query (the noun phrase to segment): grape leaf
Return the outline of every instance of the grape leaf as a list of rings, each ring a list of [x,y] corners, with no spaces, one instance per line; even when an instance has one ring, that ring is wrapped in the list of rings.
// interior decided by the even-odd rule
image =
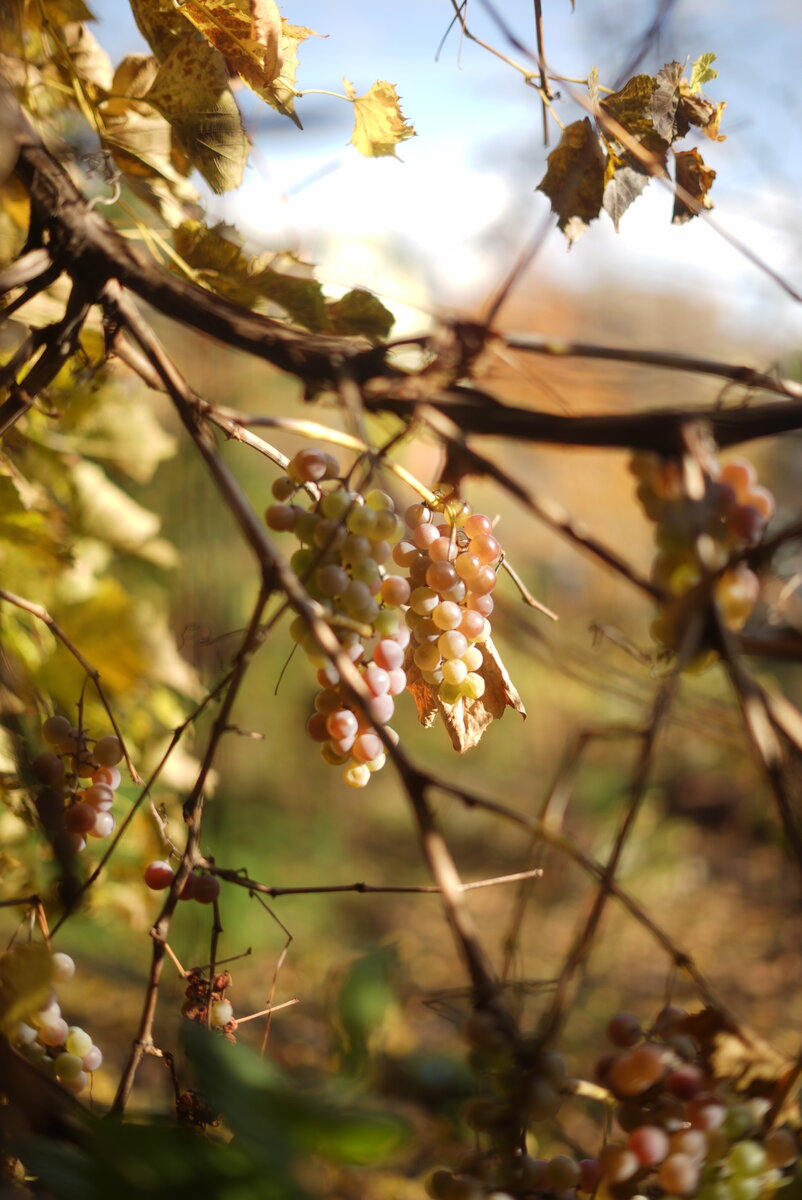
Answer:
[[[0,957],[0,1032],[9,1039],[13,1037],[20,1022],[26,1020],[46,1003],[52,984],[52,956],[43,944],[15,945]]]
[[[375,82],[367,93],[358,97],[352,84],[345,78],[344,83],[346,95],[354,103],[354,128],[350,144],[367,157],[396,156],[396,147],[400,142],[415,136],[415,130],[406,120],[401,112],[400,101],[394,85],[384,81]]]
[[[648,174],[625,160],[619,159],[611,153],[608,157],[603,200],[603,207],[613,221],[615,229],[618,233],[620,220],[624,213],[645,188],[651,178]]]
[[[217,194],[236,187],[241,183],[249,147],[239,111],[228,83],[228,74],[223,57],[193,31],[179,42],[161,65],[146,98],[169,122],[184,152]]]
[[[362,288],[354,288],[343,296],[340,300],[329,302],[327,306],[328,330],[337,335],[360,335],[376,340],[384,338],[389,334],[394,322],[393,315],[374,294]]]
[[[647,109],[648,115],[657,134],[670,144],[676,136],[676,114],[679,98],[679,87],[682,75],[682,65],[674,61],[662,67],[655,79],[655,87]]]
[[[408,649],[405,666],[408,674],[408,688],[415,702],[420,723],[428,729],[439,715],[447,730],[454,749],[459,753],[464,753],[478,744],[487,728],[493,721],[502,717],[506,708],[511,707],[525,718],[526,712],[520,696],[514,686],[506,669],[491,640],[478,644],[484,658],[480,672],[485,681],[485,693],[475,701],[461,698],[454,704],[445,704],[434,689],[423,680]]]
[[[607,96],[600,103],[601,112],[611,117],[646,148],[660,158],[664,157],[670,140],[661,136],[656,130],[652,117],[652,102],[659,85],[655,78],[646,74],[640,74],[630,79],[620,91]],[[614,132],[605,132],[605,137],[619,155],[623,155],[625,149],[617,139]],[[665,93],[662,98],[665,105]]]
[[[690,150],[676,153],[676,184],[690,194],[704,209],[711,209],[713,205],[707,193],[716,177],[716,172],[705,164],[698,150],[694,148]],[[699,213],[691,207],[676,193],[672,220],[674,224],[683,224]]]
[[[720,122],[727,102],[720,102],[716,105],[701,96],[692,94],[683,87],[681,94],[677,115],[678,124],[680,128],[679,136],[683,136],[691,125],[698,127],[710,139],[716,141],[726,140],[725,135],[719,135]]]
[[[159,62],[164,61],[176,45],[186,36],[188,28],[181,9],[163,0],[130,0],[132,10],[137,26]]]
[[[566,127],[558,145],[548,156],[546,173],[536,189],[545,193],[551,201],[551,208],[558,216],[558,227],[565,233],[569,243],[575,242],[586,229],[590,221],[598,216],[602,205],[604,182],[604,159],[597,136],[589,119],[585,118]]]
[[[690,92],[698,92],[704,84],[718,77],[718,71],[712,68],[712,64],[717,58],[715,53],[709,52],[700,56],[692,65],[689,87]]]
[[[275,0],[221,0],[205,0],[202,4],[194,0],[187,0],[181,9],[184,15],[213,47],[223,55],[230,71],[237,74],[259,95],[272,84],[282,69],[284,52],[281,43],[282,22]]]

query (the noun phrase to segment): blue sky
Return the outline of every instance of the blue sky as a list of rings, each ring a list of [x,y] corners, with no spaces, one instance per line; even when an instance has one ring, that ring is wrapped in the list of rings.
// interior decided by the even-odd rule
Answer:
[[[209,200],[210,215],[234,223],[264,244],[290,246],[320,265],[321,275],[335,286],[364,282],[383,287],[389,299],[472,309],[547,217],[548,201],[534,190],[546,167],[539,102],[514,71],[452,31],[436,62],[435,55],[452,13],[449,0],[359,0],[334,6],[327,0],[285,0],[283,15],[324,35],[302,45],[297,86],[341,91],[344,74],[363,92],[378,77],[395,83],[419,136],[400,147],[402,161],[365,161],[349,147],[350,106],[329,97],[310,96],[297,102],[303,133],[242,90],[239,95],[255,145],[245,184],[238,193]],[[658,44],[640,67],[654,72],[666,61],[716,51],[720,76],[707,88],[711,99],[729,102],[722,128],[728,140],[699,146],[718,176],[713,191],[715,219],[802,290],[802,93],[797,79],[802,48],[802,8],[796,0],[706,0],[677,0]],[[614,277],[659,289],[701,291],[738,322],[761,325],[786,346],[802,339],[802,315],[798,306],[701,222],[671,227],[671,200],[654,182],[623,219],[619,236],[604,215],[568,254],[560,234],[553,230],[538,258],[538,268],[556,287],[582,289],[591,278]],[[612,85],[655,12],[653,0],[575,0],[544,0],[546,50],[551,66],[562,74],[582,76],[595,64],[603,82]],[[121,18],[128,6],[111,0],[95,1],[101,39],[117,56],[135,47],[135,35]],[[496,0],[496,6],[524,44],[533,44],[532,0]],[[471,28],[510,56],[520,58],[478,0],[469,0]],[[558,106],[565,123],[582,114],[570,102]],[[415,310],[406,314],[407,325],[421,322]]]

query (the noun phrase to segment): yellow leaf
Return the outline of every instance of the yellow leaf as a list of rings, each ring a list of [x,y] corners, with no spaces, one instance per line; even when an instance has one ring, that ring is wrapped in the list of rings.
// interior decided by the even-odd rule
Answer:
[[[712,68],[712,64],[717,58],[715,53],[709,52],[702,55],[693,63],[689,88],[690,92],[698,92],[704,84],[718,77],[718,71]]]
[[[676,154],[676,186],[685,190],[703,209],[711,209],[713,205],[707,194],[716,176],[716,171],[707,166],[696,148]],[[685,223],[699,213],[690,206],[677,193],[675,200],[672,222],[678,224]]]
[[[416,135],[414,130],[401,113],[400,102],[395,86],[385,81],[376,81],[365,95],[357,97],[353,86],[348,80],[344,80],[346,93],[353,103],[355,123],[351,142],[359,152],[368,157],[396,156],[396,147],[400,142]]]
[[[257,92],[271,84],[280,72],[283,64],[283,51],[281,43],[282,22],[275,0],[204,0],[203,4],[194,0],[187,0],[182,9],[183,14],[213,47],[225,57],[229,70],[236,73]]]
[[[223,57],[193,31],[178,43],[161,65],[146,98],[169,122],[184,151],[215,192],[220,193],[237,187],[242,180],[249,144],[243,128],[240,114],[228,83],[228,74]]]
[[[9,1040],[13,1037],[20,1023],[42,1008],[47,1001],[52,985],[52,956],[43,944],[16,945],[0,957],[0,1030]]]

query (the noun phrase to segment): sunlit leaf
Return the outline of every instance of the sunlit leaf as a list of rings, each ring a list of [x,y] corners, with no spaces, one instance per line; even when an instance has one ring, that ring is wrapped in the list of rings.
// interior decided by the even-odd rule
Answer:
[[[414,130],[401,113],[400,102],[395,86],[385,81],[376,81],[364,96],[357,96],[354,87],[348,80],[344,80],[346,94],[354,103],[354,128],[351,141],[358,151],[367,157],[396,156],[396,148],[399,143],[416,135]]]
[[[658,73],[655,79],[655,86],[647,110],[653,126],[660,137],[670,144],[676,136],[676,112],[679,99],[679,87],[682,75],[682,65],[675,61],[664,66]]]
[[[604,182],[604,159],[598,138],[589,119],[585,118],[564,128],[559,145],[548,156],[546,173],[537,188],[549,197],[552,210],[558,217],[558,227],[564,232],[570,243],[576,242],[591,221],[598,216],[602,205]]]
[[[194,32],[179,41],[161,65],[146,98],[169,122],[185,153],[214,191],[220,193],[238,186],[243,176],[249,145],[238,109],[228,83],[228,74],[223,57]]]
[[[0,957],[0,1032],[9,1039],[13,1036],[20,1022],[26,1020],[46,1003],[52,984],[52,956],[45,945],[37,943],[14,946]]]
[[[611,154],[608,158],[603,199],[603,207],[613,221],[616,231],[618,231],[621,217],[644,190],[650,179],[649,174],[624,160],[620,160]]]
[[[700,56],[692,65],[689,87],[690,92],[699,92],[704,84],[718,77],[718,71],[712,68],[712,64],[717,58],[716,53],[708,52]]]
[[[182,13],[214,48],[223,55],[230,71],[237,74],[257,93],[271,85],[282,69],[283,57],[281,42],[281,18],[275,0],[219,0],[189,0],[182,6]]]
[[[716,177],[716,171],[706,165],[697,148],[676,153],[676,184],[686,192],[704,209],[711,209],[713,205],[709,197],[708,192]],[[673,215],[673,224],[683,224],[698,214],[697,210],[688,205],[678,192],[675,196]]]
[[[350,291],[339,300],[327,303],[327,313],[329,330],[334,334],[353,335],[360,335],[376,340],[384,338],[388,335],[394,323],[393,315],[374,294],[364,289],[356,288]]]
[[[132,11],[138,28],[160,62],[165,60],[173,49],[187,34],[188,26],[180,7],[164,0],[130,0]]]
[[[652,75],[640,74],[630,79],[620,91],[604,97],[600,104],[600,112],[610,117],[631,136],[659,158],[664,158],[671,138],[664,138],[657,132],[652,117],[652,101],[658,86],[657,80]],[[616,153],[623,154],[626,149],[614,127],[606,127],[603,132],[616,149]],[[670,83],[666,82],[666,90],[670,90]]]

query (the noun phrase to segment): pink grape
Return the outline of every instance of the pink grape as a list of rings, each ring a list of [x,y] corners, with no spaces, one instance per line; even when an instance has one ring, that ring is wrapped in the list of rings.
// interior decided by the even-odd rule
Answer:
[[[384,724],[391,719],[394,713],[395,707],[393,699],[390,694],[384,694],[374,698],[371,707],[377,723]]]
[[[339,709],[329,715],[327,719],[327,728],[332,739],[341,739],[356,734],[358,727],[357,718],[351,710],[345,709]]]
[[[408,507],[405,512],[404,517],[406,523],[410,528],[414,528],[423,524],[431,522],[432,518],[431,510],[425,505],[417,503]]]
[[[308,719],[306,729],[308,734],[315,742],[324,742],[328,740],[329,736],[326,721],[326,717],[321,712],[316,712]]]
[[[412,537],[412,541],[419,550],[427,550],[430,545],[438,539],[438,533],[434,526],[430,524],[424,524],[416,527],[413,532]]]
[[[451,538],[447,536],[440,536],[430,544],[428,548],[429,556],[433,563],[440,562],[451,562],[457,557],[457,547],[456,542],[452,542]]]
[[[114,794],[111,788],[103,784],[93,784],[85,789],[81,795],[83,802],[87,803],[99,810],[105,810],[110,807],[114,799]]]
[[[302,511],[298,506],[281,504],[269,505],[265,512],[265,520],[268,528],[276,532],[289,532],[295,528],[298,518]]]
[[[352,753],[355,759],[365,763],[372,761],[382,753],[384,748],[380,738],[376,734],[366,733],[358,736],[355,740]]]
[[[394,696],[402,694],[407,686],[407,679],[406,672],[401,668],[394,668],[389,671],[390,680],[389,695]]]
[[[81,835],[90,832],[94,827],[98,815],[97,810],[90,805],[79,801],[71,806],[64,814],[64,825],[72,833]]]
[[[457,583],[459,578],[454,567],[449,562],[432,562],[426,573],[426,584],[434,590],[438,592],[446,591]]]
[[[388,640],[383,640],[376,644],[373,654],[373,662],[383,669],[390,671],[401,666],[404,659],[403,651],[396,641]]]
[[[667,1157],[660,1167],[658,1174],[658,1183],[668,1192],[677,1195],[689,1194],[695,1190],[698,1184],[699,1176],[699,1168],[697,1163],[687,1155],[677,1152]]]
[[[71,732],[71,727],[70,722],[63,716],[55,715],[48,718],[43,722],[42,729],[42,735],[44,740],[51,745],[57,745],[68,738]]]
[[[121,780],[120,772],[116,766],[102,766],[92,773],[91,779],[93,783],[102,784],[106,785],[114,791],[119,787]]]
[[[496,538],[488,534],[489,535],[480,535],[473,538],[470,545],[471,553],[476,555],[482,564],[492,564],[497,562],[501,556],[501,547]]]
[[[463,528],[471,539],[479,535],[487,535],[491,533],[493,526],[491,521],[485,514],[474,513],[464,521]]]
[[[662,1128],[652,1125],[642,1125],[632,1131],[628,1140],[628,1147],[636,1156],[641,1164],[647,1166],[656,1165],[665,1159],[669,1152],[669,1139],[667,1133]]]
[[[409,599],[411,589],[407,580],[400,576],[390,575],[384,578],[379,589],[379,594],[384,603],[393,606],[405,605]]]
[[[102,1065],[103,1059],[103,1055],[100,1049],[96,1046],[92,1045],[83,1058],[83,1066],[84,1070],[90,1073],[98,1069]]]
[[[364,669],[363,678],[368,688],[374,696],[381,696],[388,692],[390,680],[388,672],[373,662]]]

